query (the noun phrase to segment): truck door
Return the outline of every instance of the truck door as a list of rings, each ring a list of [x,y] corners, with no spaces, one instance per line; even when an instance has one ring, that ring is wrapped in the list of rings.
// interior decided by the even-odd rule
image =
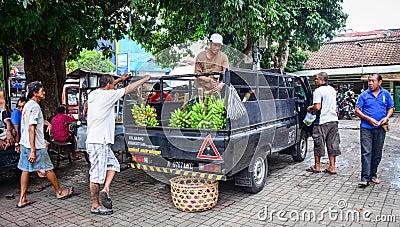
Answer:
[[[296,111],[298,112],[299,116],[299,120],[302,122],[306,115],[308,105],[307,96],[304,84],[300,77],[295,77],[295,81],[294,85],[295,91],[295,97]]]

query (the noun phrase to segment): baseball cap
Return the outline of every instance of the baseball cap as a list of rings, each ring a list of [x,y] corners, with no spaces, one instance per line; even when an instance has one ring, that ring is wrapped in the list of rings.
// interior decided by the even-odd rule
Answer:
[[[221,35],[216,33],[215,33],[211,35],[210,40],[211,42],[216,43],[223,44],[223,39]]]
[[[30,83],[29,83],[27,87],[27,89],[31,92],[35,92],[39,91],[39,90],[42,86],[41,82],[37,81],[35,81]]]

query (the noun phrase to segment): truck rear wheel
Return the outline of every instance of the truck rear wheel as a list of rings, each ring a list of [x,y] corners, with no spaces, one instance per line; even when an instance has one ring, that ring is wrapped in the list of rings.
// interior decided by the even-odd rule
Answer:
[[[306,158],[308,143],[307,139],[308,139],[307,133],[304,131],[302,131],[300,136],[300,140],[294,147],[295,151],[295,155],[292,156],[292,159],[297,162],[301,162],[302,161]]]
[[[268,169],[268,164],[267,159],[263,157],[259,154],[254,161],[248,168],[248,174],[250,177],[251,186],[246,187],[242,188],[247,192],[252,193],[257,193],[261,191],[264,187],[266,181]]]

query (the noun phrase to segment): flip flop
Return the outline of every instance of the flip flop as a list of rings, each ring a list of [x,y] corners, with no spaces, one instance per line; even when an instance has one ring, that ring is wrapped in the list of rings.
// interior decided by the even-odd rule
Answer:
[[[113,214],[113,210],[111,209],[106,208],[104,207],[100,207],[100,208],[93,210],[89,211],[92,213],[90,214],[101,215],[109,215]]]
[[[324,169],[323,171],[324,173],[328,173],[332,175],[338,174],[336,173],[338,172],[334,172],[328,169]]]
[[[358,185],[359,188],[364,188],[368,186],[369,186],[369,182],[367,181],[361,181],[363,182],[359,182]]]
[[[371,180],[370,181],[376,184],[380,184],[381,181],[377,178],[371,178]]]
[[[112,209],[112,202],[111,198],[107,192],[107,191],[103,189],[104,190],[101,190],[99,195],[100,197],[100,201],[103,206],[108,209]]]
[[[317,173],[321,173],[321,170],[316,170],[314,166],[311,166],[305,170],[308,172]]]
[[[75,188],[72,186],[69,190],[68,188],[68,193],[64,196],[57,198],[60,200],[64,200],[70,198],[74,193]]]
[[[38,170],[36,171],[38,176],[41,178],[45,178],[46,176],[46,172],[43,170]]]
[[[20,206],[19,206],[17,203],[16,208],[24,208],[24,207],[32,204],[36,202],[35,200],[28,200],[26,203]]]

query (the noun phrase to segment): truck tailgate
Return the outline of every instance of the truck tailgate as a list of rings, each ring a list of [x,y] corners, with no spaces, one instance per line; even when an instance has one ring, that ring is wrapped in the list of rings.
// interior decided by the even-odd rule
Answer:
[[[159,155],[165,158],[190,160],[199,161],[199,157],[205,156],[202,159],[211,161],[216,160],[218,156],[222,156],[226,147],[228,136],[220,135],[215,134],[215,130],[180,129],[172,128],[164,128],[148,127],[143,131],[144,127],[133,127],[126,130],[126,139],[129,152],[154,155]],[[201,150],[202,147],[205,150]]]

